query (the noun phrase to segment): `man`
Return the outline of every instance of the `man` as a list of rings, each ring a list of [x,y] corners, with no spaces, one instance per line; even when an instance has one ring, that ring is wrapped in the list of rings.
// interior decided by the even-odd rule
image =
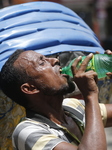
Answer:
[[[104,131],[104,127],[102,122],[101,113],[104,120],[106,126],[112,126],[112,114],[111,105],[107,105],[101,104],[99,108],[98,99],[98,89],[96,84],[97,80],[97,74],[92,71],[85,72],[88,61],[92,58],[92,54],[88,55],[84,61],[79,69],[76,68],[77,63],[80,61],[81,57],[77,58],[72,67],[73,72],[74,76],[73,80],[77,85],[83,95],[85,104],[85,115],[84,112],[84,107],[83,102],[75,99],[65,99],[63,102],[63,96],[67,93],[74,91],[74,82],[70,81],[68,76],[64,74],[61,74],[61,68],[59,64],[59,60],[55,58],[47,58],[40,54],[30,50],[30,51],[17,50],[8,60],[3,67],[1,71],[1,87],[4,93],[9,97],[19,104],[26,108],[26,120],[20,123],[16,128],[13,134],[13,144],[15,149],[22,150],[42,150],[40,149],[47,150],[51,149],[56,150],[78,150],[76,149],[85,150],[106,150],[106,140]],[[84,134],[83,131],[84,125],[85,127]],[[107,122],[106,119],[106,114],[107,116]]]

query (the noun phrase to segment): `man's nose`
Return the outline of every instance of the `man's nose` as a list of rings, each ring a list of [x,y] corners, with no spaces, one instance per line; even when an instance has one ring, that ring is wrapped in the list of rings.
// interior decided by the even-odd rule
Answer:
[[[58,59],[56,58],[48,58],[50,63],[51,63],[52,66],[57,65],[59,65],[60,64]]]

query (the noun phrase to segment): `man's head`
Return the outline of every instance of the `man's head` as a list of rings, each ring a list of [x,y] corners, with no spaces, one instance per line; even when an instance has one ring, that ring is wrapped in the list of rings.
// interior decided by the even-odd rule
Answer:
[[[3,67],[1,71],[1,87],[4,93],[15,101],[19,104],[26,107],[28,97],[34,95],[38,94],[50,96],[55,95],[63,95],[74,90],[74,84],[70,81],[68,81],[68,77],[67,76],[60,73],[60,71],[59,60],[55,58],[48,58],[34,51],[28,50],[30,51],[17,50],[8,60]]]

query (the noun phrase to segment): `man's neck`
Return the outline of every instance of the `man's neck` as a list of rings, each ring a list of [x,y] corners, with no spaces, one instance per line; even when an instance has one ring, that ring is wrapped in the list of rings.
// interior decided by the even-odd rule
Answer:
[[[38,100],[34,100],[35,104],[33,102],[32,107],[31,105],[29,109],[37,113],[41,114],[45,116],[52,121],[58,124],[63,124],[61,123],[65,122],[65,120],[64,111],[62,106],[63,98],[62,96],[46,96],[38,98]]]

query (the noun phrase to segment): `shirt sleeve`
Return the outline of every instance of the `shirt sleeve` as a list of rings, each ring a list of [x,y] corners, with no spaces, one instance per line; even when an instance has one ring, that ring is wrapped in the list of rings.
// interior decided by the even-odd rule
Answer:
[[[74,118],[79,121],[82,125],[80,126],[84,125],[82,126],[85,126],[85,105],[84,100],[80,100],[73,98],[66,98],[65,100],[64,98],[63,105],[64,109],[68,111],[72,116]]]
[[[42,149],[47,150],[51,150],[57,145],[62,142],[66,142],[64,140],[60,138],[55,134],[51,133],[48,128],[50,128],[47,125],[39,123],[32,123],[31,121],[27,122],[29,121],[24,121],[24,122],[19,124],[16,128],[13,134],[12,138],[13,142],[13,146],[15,150],[17,149],[18,150],[44,150]]]
[[[103,123],[105,127],[107,120],[107,111],[105,105],[102,103],[98,104],[100,105],[101,114]]]
[[[85,104],[84,100],[80,100],[73,98],[66,98],[65,100],[64,98],[63,104],[64,106],[68,106],[74,109],[76,109],[81,112],[84,116],[85,119]],[[100,108],[101,112],[101,115],[104,126],[106,125],[107,117],[107,113],[105,105],[103,103],[99,103]]]

